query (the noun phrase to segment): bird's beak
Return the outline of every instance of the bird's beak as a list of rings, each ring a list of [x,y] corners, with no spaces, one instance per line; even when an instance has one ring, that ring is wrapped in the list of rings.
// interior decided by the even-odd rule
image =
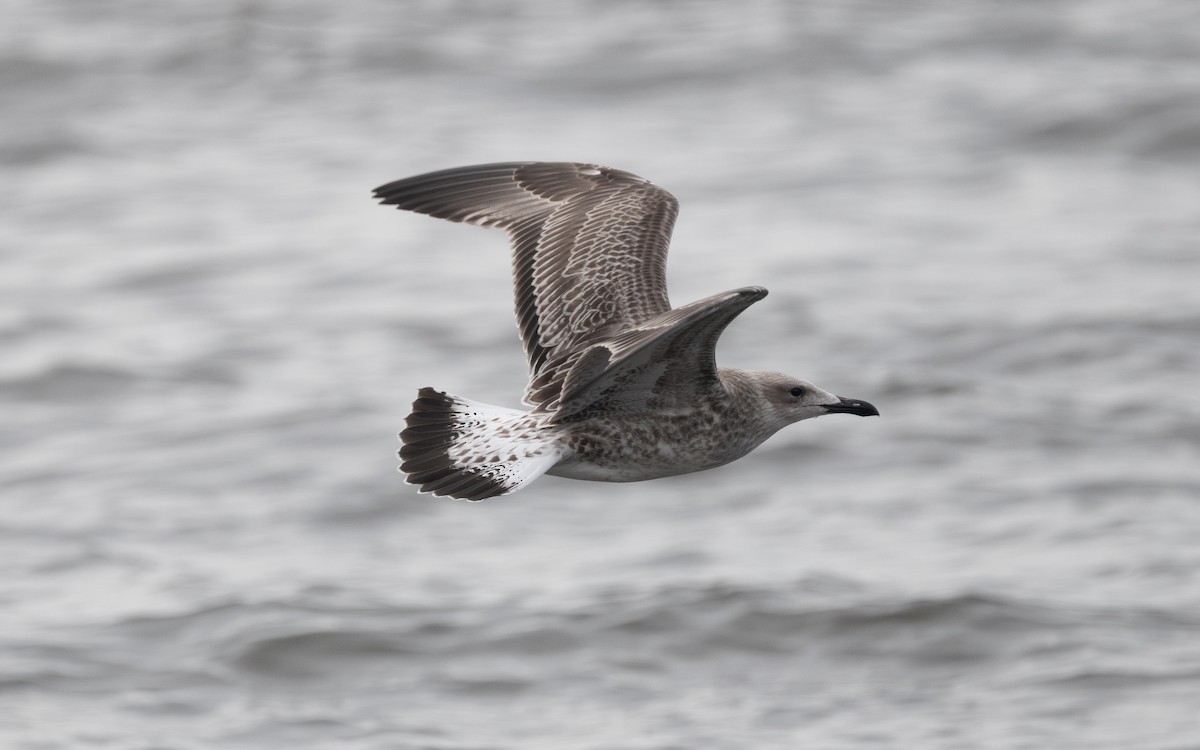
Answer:
[[[865,401],[840,397],[840,402],[823,406],[830,413],[846,413],[861,416],[879,416],[879,412],[877,408],[871,404]]]

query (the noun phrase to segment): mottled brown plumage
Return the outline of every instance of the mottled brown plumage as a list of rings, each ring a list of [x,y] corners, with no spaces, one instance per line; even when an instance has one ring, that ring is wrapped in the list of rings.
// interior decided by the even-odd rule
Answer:
[[[678,205],[672,194],[633,174],[595,164],[513,162],[450,169],[396,181],[374,191],[384,204],[449,220],[506,229],[512,245],[515,311],[531,372],[524,401],[534,408],[528,413],[483,404],[423,388],[402,434],[402,471],[425,491],[473,500],[514,491],[543,473],[608,481],[635,481],[710,468],[741,457],[787,423],[834,411],[877,415],[871,404],[839,398],[808,383],[776,373],[752,373],[716,367],[715,346],[722,331],[739,313],[768,294],[763,287],[745,287],[672,309],[666,293],[665,262]]]

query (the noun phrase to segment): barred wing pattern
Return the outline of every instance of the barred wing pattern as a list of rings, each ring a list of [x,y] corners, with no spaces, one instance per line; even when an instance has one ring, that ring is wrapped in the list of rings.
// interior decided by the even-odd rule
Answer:
[[[449,169],[400,180],[376,189],[375,194],[384,204],[453,221],[506,229],[513,247],[514,292],[517,321],[529,363],[530,377],[524,400],[542,412],[557,409],[567,374],[591,345],[611,339],[671,310],[665,284],[665,262],[678,205],[672,194],[631,173],[598,165],[573,163],[513,162]]]

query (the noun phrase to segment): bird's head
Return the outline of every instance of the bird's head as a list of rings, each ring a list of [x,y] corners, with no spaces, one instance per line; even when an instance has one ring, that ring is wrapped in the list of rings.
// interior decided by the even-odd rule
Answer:
[[[824,390],[810,382],[780,373],[770,372],[753,373],[757,383],[770,406],[775,417],[780,423],[785,424],[833,413],[843,413],[861,416],[879,416],[878,408],[865,401],[841,397]]]

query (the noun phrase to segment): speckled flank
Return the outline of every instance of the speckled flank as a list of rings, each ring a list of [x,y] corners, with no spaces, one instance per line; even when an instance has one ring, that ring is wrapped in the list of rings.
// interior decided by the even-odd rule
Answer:
[[[722,380],[729,385],[716,386],[706,399],[698,399],[693,406],[653,412],[652,419],[645,414],[615,414],[599,415],[563,424],[563,430],[570,453],[547,473],[568,478],[621,482],[648,480],[709,469],[729,463],[749,453],[780,428],[760,406],[761,394],[754,382],[753,374],[722,369]]]

